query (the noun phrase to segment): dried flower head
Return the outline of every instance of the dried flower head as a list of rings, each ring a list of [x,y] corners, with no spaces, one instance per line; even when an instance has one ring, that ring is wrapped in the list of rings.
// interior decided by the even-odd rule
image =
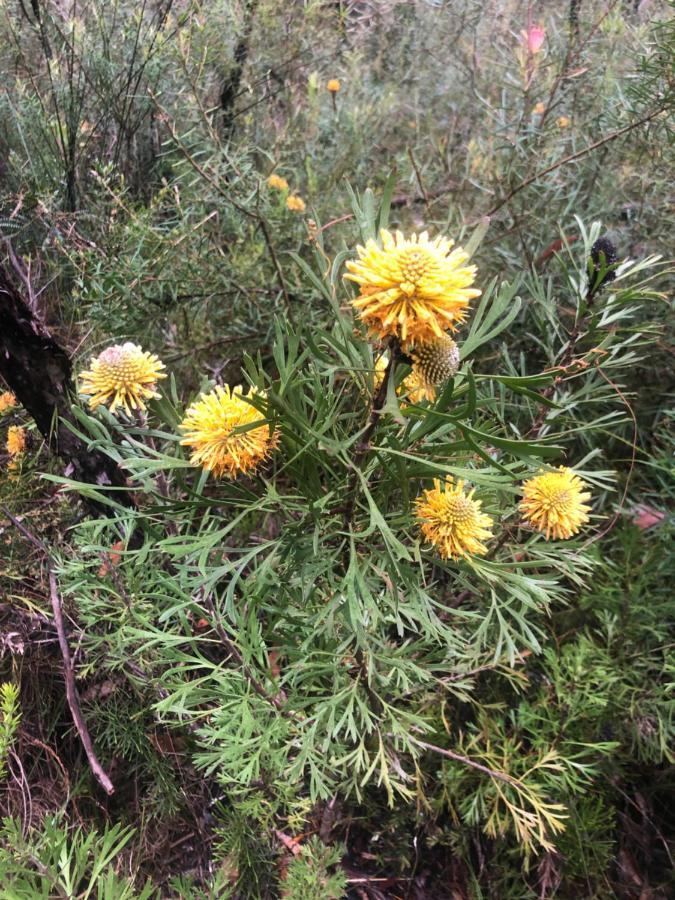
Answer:
[[[528,523],[537,530],[545,534],[547,541],[552,536],[556,539],[566,539],[576,534],[589,519],[590,507],[584,502],[591,499],[591,493],[584,490],[587,486],[571,469],[561,466],[557,471],[543,473],[523,483],[523,498],[519,505],[520,510]]]
[[[541,102],[537,102],[533,108],[533,113],[537,115],[542,115],[545,111],[546,108],[544,103],[540,101]]]
[[[267,179],[267,184],[270,188],[278,190],[283,191],[287,190],[289,186],[287,180],[281,176],[275,173],[271,173]]]
[[[157,381],[167,376],[162,371],[165,367],[156,355],[145,352],[139,345],[128,342],[121,345],[115,345],[108,348],[91,360],[90,369],[80,374],[81,392],[89,397],[89,406],[94,408],[102,404],[109,406],[112,413],[119,405],[129,413],[136,409],[144,410],[146,399],[157,396],[156,387]]]
[[[18,405],[16,397],[12,391],[6,391],[0,394],[0,413],[13,409]]]
[[[210,471],[216,476],[236,477],[238,473],[249,473],[265,460],[278,443],[278,435],[264,420],[263,414],[248,402],[240,386],[231,389],[227,384],[202,395],[188,410],[180,426],[185,435],[180,444],[192,448],[191,462]],[[263,423],[258,427],[244,428],[257,422]],[[251,391],[249,398],[257,392]]]
[[[434,479],[434,487],[425,491],[416,501],[416,515],[423,537],[432,544],[442,558],[446,559],[450,558],[457,559],[463,556],[486,554],[487,549],[483,542],[491,537],[492,518],[481,511],[481,501],[473,499],[474,489],[465,494],[463,481],[454,482],[453,477],[447,477],[444,483]]]
[[[286,205],[289,210],[295,212],[302,213],[305,211],[306,207],[304,200],[300,196],[296,195],[289,195],[286,200]]]
[[[25,428],[18,426],[10,426],[7,432],[6,449],[10,456],[15,456],[25,451],[27,443],[27,434]]]
[[[404,342],[429,340],[444,335],[448,328],[454,328],[464,319],[470,300],[480,295],[480,291],[470,287],[475,278],[476,266],[464,266],[469,256],[462,248],[451,249],[453,242],[441,237],[430,240],[427,231],[406,239],[400,231],[395,234],[381,230],[382,248],[373,240],[369,240],[365,247],[357,246],[358,260],[346,263],[349,273],[344,277],[359,284],[360,294],[351,302],[372,335],[381,339],[394,335]]]
[[[326,87],[328,91],[334,94],[340,91],[341,87],[341,83],[339,79],[333,78],[328,80]]]

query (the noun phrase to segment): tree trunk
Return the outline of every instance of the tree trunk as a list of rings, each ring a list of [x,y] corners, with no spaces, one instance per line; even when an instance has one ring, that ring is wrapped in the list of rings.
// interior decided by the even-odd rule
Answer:
[[[88,448],[86,443],[67,428],[66,422],[75,423],[71,403],[74,391],[71,362],[66,352],[53,338],[48,330],[32,311],[12,282],[6,269],[0,265],[0,374],[21,404],[32,417],[51,450],[67,462],[67,472],[76,480],[99,486],[127,487],[125,478],[115,462],[100,451]],[[135,505],[128,490],[113,492],[117,501],[131,508]],[[89,499],[85,499],[90,511],[98,515],[109,512],[108,508]]]
[[[226,136],[229,137],[232,133],[234,121],[236,100],[239,93],[245,65],[248,57],[250,40],[253,23],[259,0],[248,0],[244,9],[244,22],[242,32],[234,50],[234,63],[221,89],[220,101],[223,117],[223,125]]]

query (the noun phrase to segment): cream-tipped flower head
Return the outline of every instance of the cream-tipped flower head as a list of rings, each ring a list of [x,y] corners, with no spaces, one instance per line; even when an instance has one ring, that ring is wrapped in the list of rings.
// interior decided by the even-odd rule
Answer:
[[[406,238],[398,231],[393,235],[385,229],[380,231],[382,247],[372,239],[357,248],[359,260],[346,262],[348,273],[344,277],[359,284],[360,294],[351,302],[373,337],[383,339],[393,335],[403,342],[428,341],[435,337],[442,337],[449,328],[453,329],[464,320],[470,300],[480,295],[480,291],[472,287],[476,271],[475,266],[467,266],[468,254],[461,248],[451,249],[454,242],[441,236],[431,240],[426,232]]]
[[[283,191],[287,190],[289,186],[287,180],[281,176],[275,173],[271,173],[267,179],[267,184],[270,188],[278,190]]]
[[[326,88],[330,93],[335,94],[340,91],[341,87],[341,83],[339,79],[335,78],[332,78],[327,81]]]
[[[16,397],[13,392],[9,391],[0,393],[0,413],[13,409],[18,405]]]
[[[263,414],[248,402],[240,386],[231,389],[227,384],[202,395],[188,410],[180,426],[185,435],[182,445],[192,448],[191,461],[194,465],[200,465],[217,476],[236,477],[238,473],[250,473],[265,460],[278,443],[278,435],[264,420]],[[236,429],[254,424],[259,421],[263,424],[237,433]],[[248,397],[257,393],[252,390]]]
[[[289,210],[293,212],[303,213],[305,211],[306,207],[304,200],[300,196],[296,195],[289,195],[286,200],[286,205]]]
[[[487,548],[483,542],[491,537],[492,518],[481,511],[481,501],[473,499],[474,489],[465,494],[463,481],[454,482],[453,478],[448,476],[445,481],[434,480],[434,487],[425,491],[416,501],[416,516],[423,537],[431,543],[441,557],[457,559],[464,556],[486,554]]]
[[[94,408],[100,405],[107,405],[111,412],[121,405],[129,414],[134,409],[145,410],[145,400],[158,395],[156,389],[157,381],[166,377],[162,370],[166,368],[156,355],[143,351],[141,347],[130,342],[119,345],[115,345],[108,348],[91,360],[90,369],[80,374],[80,389],[83,394],[89,396],[89,406]]]
[[[584,490],[587,486],[584,481],[569,468],[561,466],[557,471],[543,473],[523,483],[523,498],[519,505],[519,509],[528,523],[537,530],[545,534],[547,541],[552,536],[556,539],[566,539],[579,532],[582,526],[588,522],[590,507],[584,502],[591,499],[591,493]]]
[[[25,428],[18,426],[10,426],[7,431],[6,450],[10,456],[17,456],[25,451],[27,444],[27,437]]]

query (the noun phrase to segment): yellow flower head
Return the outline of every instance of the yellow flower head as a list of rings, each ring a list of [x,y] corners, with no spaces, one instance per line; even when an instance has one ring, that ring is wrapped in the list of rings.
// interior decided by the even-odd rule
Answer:
[[[26,430],[20,426],[9,426],[7,433],[6,449],[10,456],[15,456],[23,452],[26,448]]]
[[[455,484],[453,478],[448,476],[443,484],[439,479],[434,480],[434,487],[425,491],[416,501],[416,510],[417,520],[423,537],[433,545],[441,557],[457,559],[463,556],[486,554],[487,548],[483,542],[491,537],[492,518],[481,511],[481,501],[473,499],[474,490],[464,493],[464,482],[460,480]]]
[[[533,110],[534,114],[538,115],[542,115],[544,113],[545,109],[545,105],[544,103],[540,101],[534,106]]]
[[[433,402],[436,398],[436,387],[424,379],[413,367],[413,371],[406,377],[396,390],[398,395],[405,394],[408,401],[413,404],[418,404],[426,400]],[[388,353],[383,353],[375,363],[374,382],[375,391],[381,386],[388,364],[389,357]]]
[[[340,91],[341,87],[341,83],[339,79],[333,78],[327,81],[326,87],[328,91],[334,94]]]
[[[563,116],[558,117],[557,122],[558,127],[562,129],[569,127],[570,123],[569,117],[563,115]]]
[[[261,412],[246,401],[240,385],[231,389],[227,384],[202,395],[188,410],[180,427],[186,434],[180,444],[193,448],[191,462],[195,465],[200,465],[217,476],[235,477],[239,472],[246,473],[253,471],[278,444],[278,434],[271,431]],[[264,422],[260,426],[244,431],[234,431],[243,426],[248,426],[258,421]]]
[[[109,406],[111,412],[120,405],[129,413],[134,409],[145,410],[145,400],[158,395],[155,389],[157,381],[166,377],[162,371],[165,367],[157,356],[143,351],[139,345],[128,342],[121,345],[115,345],[108,348],[91,360],[91,368],[81,374],[81,392],[89,397],[89,406],[94,408],[102,404]]]
[[[288,189],[288,183],[286,179],[275,173],[269,175],[267,180],[267,184],[270,188],[279,190],[283,191]]]
[[[392,335],[404,342],[426,340],[443,336],[449,327],[454,329],[464,318],[470,300],[480,295],[480,291],[470,287],[475,278],[476,266],[464,266],[469,256],[462,248],[451,249],[453,242],[441,237],[430,240],[427,231],[406,239],[400,231],[395,234],[381,230],[382,248],[372,239],[364,247],[357,247],[359,260],[345,263],[350,273],[344,276],[360,285],[360,295],[351,302],[373,336],[382,339]]]
[[[552,536],[556,539],[566,539],[576,534],[589,519],[588,513],[591,509],[584,502],[591,498],[591,493],[583,490],[588,486],[570,469],[562,466],[555,472],[546,472],[525,482],[523,486],[523,498],[518,507],[529,524],[537,530],[545,534],[547,541]]]
[[[291,211],[300,213],[304,212],[306,208],[304,200],[300,196],[296,195],[289,195],[286,200],[286,204],[287,208]]]
[[[9,391],[6,391],[0,394],[0,413],[13,409],[17,406],[17,399],[13,392]]]

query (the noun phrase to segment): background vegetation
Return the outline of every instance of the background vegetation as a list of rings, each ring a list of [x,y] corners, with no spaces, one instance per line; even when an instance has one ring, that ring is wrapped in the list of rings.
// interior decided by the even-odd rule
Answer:
[[[77,484],[20,406],[0,413],[2,445],[12,425],[29,429],[25,453],[1,456],[0,880],[6,897],[385,898],[667,897],[672,890],[672,557],[672,380],[666,296],[672,282],[674,34],[671,3],[610,0],[529,3],[426,0],[249,0],[57,3],[0,1],[0,229],[4,267],[32,310],[81,370],[102,347],[132,339],[159,356],[172,376],[146,419],[131,421],[76,406],[74,422],[90,448],[123,464],[137,508],[117,506],[114,493]],[[368,421],[376,353],[350,315],[342,263],[385,220],[407,232],[426,228],[472,246],[483,298],[461,336],[463,368],[433,408],[391,404],[362,467],[353,466],[356,441]],[[257,477],[224,484],[197,476],[177,444],[176,425],[199,390],[213,382],[252,383],[268,391],[266,412],[282,431],[282,450]],[[502,527],[494,552],[476,563],[444,564],[421,550],[409,507],[422,485],[441,472],[466,473]],[[515,526],[516,484],[546,463],[578,466],[593,488],[595,518],[579,540],[548,545]],[[108,796],[94,777],[68,710],[49,577],[62,600],[83,714],[114,793]],[[601,287],[588,260],[594,241],[606,233],[619,250],[616,280]],[[288,192],[266,185],[272,171],[288,181]],[[81,496],[108,505],[94,518]],[[288,194],[304,199],[305,212],[287,209]]]

